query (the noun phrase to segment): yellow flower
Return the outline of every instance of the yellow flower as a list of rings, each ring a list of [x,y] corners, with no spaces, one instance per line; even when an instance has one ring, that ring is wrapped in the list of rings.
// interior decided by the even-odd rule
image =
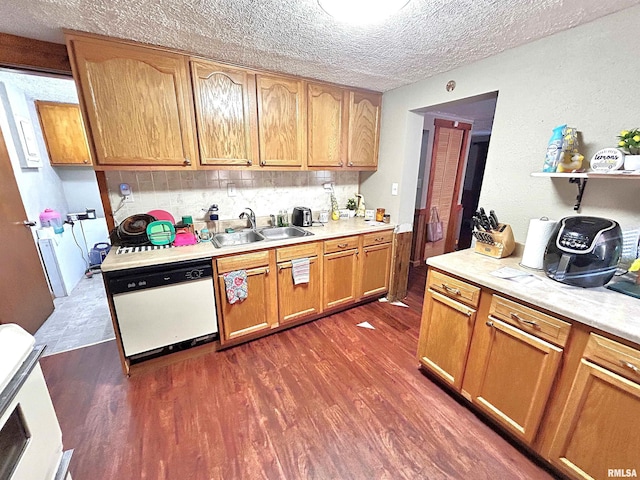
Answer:
[[[640,135],[635,135],[633,138],[634,141],[636,142],[640,142]]]
[[[620,132],[620,136],[623,137],[627,136],[630,133],[628,132],[630,131],[624,130]]]
[[[620,141],[618,145],[621,147],[624,147],[625,146],[625,142],[624,141]]]

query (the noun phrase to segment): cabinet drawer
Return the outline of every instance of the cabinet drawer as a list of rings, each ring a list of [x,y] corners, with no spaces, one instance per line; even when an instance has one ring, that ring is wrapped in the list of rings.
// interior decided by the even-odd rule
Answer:
[[[429,288],[445,295],[472,306],[477,306],[479,301],[481,288],[477,287],[434,270],[431,270],[430,275]]]
[[[359,236],[353,236],[351,237],[346,237],[330,240],[324,241],[324,253],[330,253],[342,251],[350,249],[357,249],[359,242]]]
[[[583,356],[588,359],[635,382],[640,382],[640,351],[593,333],[592,332]]]
[[[538,337],[546,340],[558,346],[565,346],[571,328],[571,324],[501,297],[494,295],[492,301],[490,312],[493,316]]]
[[[242,269],[250,269],[269,265],[269,251],[263,251],[261,252],[256,252],[231,256],[224,258],[218,259],[217,262],[218,273],[225,273],[231,271]]]
[[[393,230],[388,230],[388,231],[366,234],[362,237],[364,238],[363,242],[363,246],[368,246],[391,242],[393,237]]]
[[[319,254],[320,242],[313,242],[313,243],[277,248],[276,252],[277,258],[277,262],[281,262],[288,261],[292,259],[310,257],[316,256]]]

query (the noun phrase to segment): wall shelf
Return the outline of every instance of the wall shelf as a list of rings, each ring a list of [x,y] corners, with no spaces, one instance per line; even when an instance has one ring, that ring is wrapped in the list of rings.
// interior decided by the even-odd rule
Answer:
[[[576,202],[574,206],[574,211],[578,211],[580,208],[584,192],[588,179],[601,179],[605,178],[610,179],[633,179],[640,180],[640,171],[617,170],[609,173],[586,172],[574,173],[558,173],[536,172],[531,173],[531,176],[536,177],[559,178],[564,178],[568,179],[570,183],[576,184],[578,189],[578,193],[576,197]]]

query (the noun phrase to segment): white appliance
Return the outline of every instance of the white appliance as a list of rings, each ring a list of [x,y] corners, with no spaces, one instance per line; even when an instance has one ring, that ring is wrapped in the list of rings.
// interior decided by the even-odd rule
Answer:
[[[44,266],[51,289],[55,297],[67,297],[83,277],[89,266],[89,252],[96,243],[107,242],[109,238],[105,218],[75,221],[73,226],[64,223],[64,232],[56,235],[51,227],[42,228],[37,230],[38,244]]]
[[[161,354],[166,347],[171,350],[190,346],[212,340],[217,337],[218,330],[211,261],[207,260],[192,261],[138,268],[105,273],[112,299],[125,356],[130,358]]]
[[[54,480],[63,455],[62,448],[62,435],[41,368],[38,363],[39,354],[34,348],[34,338],[18,326],[13,324],[0,325],[0,403],[0,478],[12,480]]]

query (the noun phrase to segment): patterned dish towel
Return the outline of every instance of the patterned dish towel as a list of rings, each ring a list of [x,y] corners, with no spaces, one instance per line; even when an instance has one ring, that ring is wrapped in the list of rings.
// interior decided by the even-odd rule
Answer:
[[[238,270],[223,274],[226,290],[227,297],[230,304],[234,304],[238,301],[242,301],[248,297],[247,275],[245,270]]]
[[[306,283],[309,283],[309,268],[310,262],[309,258],[301,258],[297,259],[291,260],[292,266],[292,276],[294,284],[295,285]]]

